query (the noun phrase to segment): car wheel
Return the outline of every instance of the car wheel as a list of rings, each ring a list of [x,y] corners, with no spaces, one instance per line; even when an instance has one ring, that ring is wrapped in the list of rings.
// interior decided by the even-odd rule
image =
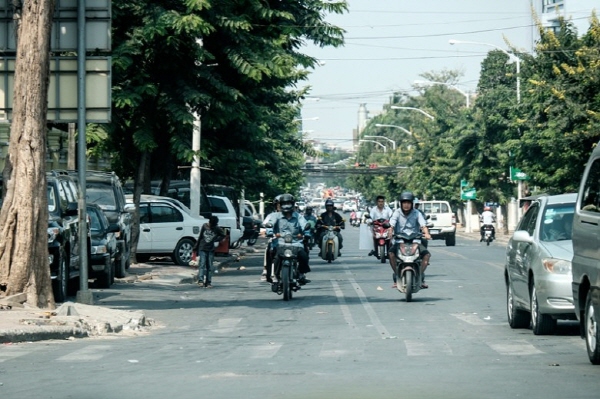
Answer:
[[[236,249],[240,247],[242,241],[241,239],[235,242],[231,243],[230,242],[229,248],[232,249]]]
[[[195,243],[192,239],[187,238],[183,238],[177,244],[173,254],[173,261],[177,264],[181,266],[188,266],[191,259],[192,253],[193,248]]]
[[[508,323],[512,329],[523,328],[527,328],[530,322],[530,318],[527,312],[519,309],[517,309],[514,296],[512,284],[509,280],[506,284],[507,296],[506,298]]]
[[[120,278],[124,278],[126,275],[126,262],[125,255],[121,253],[119,258],[116,261],[116,269],[115,273],[116,277]]]
[[[113,285],[115,281],[116,265],[114,260],[111,260],[111,279],[110,284]]]
[[[59,265],[57,277],[53,282],[53,291],[55,302],[62,303],[66,301],[67,297],[67,290],[69,275],[68,270],[68,266],[66,260],[66,256],[62,248],[59,252]]]
[[[248,246],[252,246],[257,242],[257,238],[251,238],[247,240],[247,244]]]
[[[446,246],[455,246],[456,243],[456,239],[455,234],[451,234],[446,236],[445,241]]]
[[[136,260],[140,263],[147,263],[150,259],[150,255],[144,254],[136,254]]]
[[[591,363],[595,365],[600,365],[600,334],[599,315],[595,312],[592,300],[592,291],[590,290],[587,295],[584,319],[585,338],[588,356]]]
[[[541,314],[540,311],[539,304],[537,295],[537,291],[534,284],[531,290],[531,296],[530,300],[531,306],[531,324],[534,335],[548,335],[553,334],[556,328],[557,321],[550,316],[551,315]]]

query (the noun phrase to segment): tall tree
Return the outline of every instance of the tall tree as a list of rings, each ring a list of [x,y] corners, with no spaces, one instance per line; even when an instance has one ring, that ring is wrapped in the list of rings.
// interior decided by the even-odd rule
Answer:
[[[47,237],[48,219],[46,179],[46,131],[47,97],[49,76],[50,34],[55,2],[51,0],[29,0],[25,2],[13,2],[19,6],[14,10],[17,30],[17,49],[15,71],[13,114],[9,147],[9,157],[12,168],[9,180],[3,183],[8,187],[0,214],[0,288],[8,295],[25,292],[29,304],[44,308],[54,308],[48,259]]]

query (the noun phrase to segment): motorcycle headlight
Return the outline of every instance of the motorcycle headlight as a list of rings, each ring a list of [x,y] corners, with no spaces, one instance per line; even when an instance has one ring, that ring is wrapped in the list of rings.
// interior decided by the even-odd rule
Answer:
[[[291,249],[287,248],[284,251],[284,256],[287,257],[292,257],[293,255],[293,251]]]
[[[292,243],[293,239],[293,238],[291,234],[288,234],[284,236],[284,242],[287,243]]]
[[[545,258],[541,260],[544,267],[548,272],[558,274],[571,274],[571,262],[566,260],[551,258]]]

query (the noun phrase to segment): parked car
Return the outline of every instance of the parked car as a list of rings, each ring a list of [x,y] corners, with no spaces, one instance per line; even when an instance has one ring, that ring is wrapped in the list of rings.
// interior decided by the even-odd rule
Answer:
[[[251,246],[255,244],[260,234],[260,228],[262,223],[258,216],[252,203],[246,200],[244,206],[243,225],[244,229],[241,241],[246,241],[247,244]]]
[[[433,240],[445,240],[446,246],[455,246],[456,240],[456,216],[452,211],[450,205],[447,201],[441,201],[435,200],[433,201],[419,201],[420,210],[424,212],[426,216],[429,216],[428,222],[429,222],[433,225],[429,228],[429,232]]]
[[[140,199],[139,211],[140,219],[140,234],[137,246],[136,257],[139,262],[147,262],[151,256],[168,256],[178,265],[187,266],[191,260],[192,252],[202,225],[209,221],[201,216],[197,218],[191,216],[189,208],[175,198],[150,195],[142,195]],[[128,202],[133,203],[132,195],[126,195]]]
[[[574,320],[576,318],[571,287],[571,261],[573,254],[572,236],[573,216],[577,194],[572,193],[559,195],[541,195],[533,198],[529,207],[519,223],[513,235],[509,240],[506,252],[506,262],[504,275],[507,295],[507,315],[509,325],[513,328],[525,328],[531,325],[534,335],[544,335],[554,333],[558,319]]]
[[[126,276],[126,270],[130,267],[132,214],[134,210],[133,206],[126,206],[125,195],[120,179],[114,172],[93,171],[89,170],[86,175],[86,203],[98,204],[105,213],[110,223],[117,224],[120,230],[116,233],[117,237],[118,252],[116,256],[116,265],[115,276],[121,278]],[[67,171],[75,179],[79,178],[77,171]]]
[[[241,228],[239,218],[238,218],[233,205],[229,198],[223,196],[209,195],[208,197],[211,204],[211,213],[219,218],[219,226],[225,229],[229,234],[230,248],[234,248],[238,246],[241,238],[243,234]]]
[[[99,288],[109,288],[114,283],[115,271],[115,263],[118,250],[116,233],[120,231],[118,224],[114,223],[111,224],[100,206],[96,204],[86,204],[89,224],[91,244],[90,249],[90,258],[88,264],[89,271],[88,278],[95,278],[96,284]]]
[[[586,165],[580,184],[575,210],[573,228],[572,291],[576,316],[580,321],[580,329],[581,337],[585,339],[588,357],[591,363],[596,365],[600,365],[600,226],[600,145],[595,147]]]
[[[54,171],[47,173],[48,211],[49,215],[48,228],[48,256],[54,297],[56,302],[65,302],[68,295],[74,295],[79,286],[80,254],[78,203],[78,191],[75,181],[65,173]]]

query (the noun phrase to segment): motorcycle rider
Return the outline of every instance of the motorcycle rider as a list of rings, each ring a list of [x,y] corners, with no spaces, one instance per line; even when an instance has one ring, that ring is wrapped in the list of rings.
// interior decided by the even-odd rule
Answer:
[[[411,233],[423,232],[423,236],[427,239],[431,239],[428,229],[426,225],[426,221],[421,212],[414,208],[414,195],[409,190],[401,193],[399,201],[401,207],[395,210],[390,220],[390,234]],[[422,259],[421,268],[422,266],[421,275],[422,277],[421,288],[429,288],[425,281],[425,271],[429,263],[430,254],[423,244],[420,244],[419,251]],[[392,247],[389,252],[390,265],[394,273],[393,277],[394,281],[393,287],[396,287],[396,253],[399,243],[393,238]]]
[[[325,207],[326,211],[321,214],[317,223],[317,242],[320,247],[325,233],[326,233],[325,229],[321,226],[327,225],[328,226],[335,226],[335,233],[337,236],[339,244],[338,257],[341,256],[341,252],[340,252],[343,247],[343,238],[340,232],[340,229],[345,229],[344,221],[341,215],[334,210],[334,203],[332,199],[327,199],[325,202]]]
[[[267,246],[265,250],[263,269],[261,276],[261,280],[264,281],[272,282],[271,277],[267,271],[269,270],[273,260],[276,249],[277,240],[271,240]],[[275,223],[282,215],[280,211],[280,199],[281,195],[279,195],[274,198],[273,203],[274,210],[270,214],[266,216],[263,222],[263,227],[264,225],[266,229],[267,237],[272,233],[273,227],[266,227],[269,224],[274,225]]]
[[[281,194],[279,204],[280,202],[281,215],[273,226],[274,237],[280,238],[290,233],[296,239],[298,244],[301,248],[298,253],[298,270],[300,274],[298,282],[301,286],[310,282],[306,277],[305,273],[311,272],[308,263],[308,255],[304,248],[302,241],[303,237],[303,232],[305,225],[300,219],[302,219],[298,213],[294,211],[294,197],[290,194]],[[276,293],[280,276],[280,259],[275,256],[275,272],[277,281],[273,282],[272,288]]]
[[[386,204],[384,196],[380,195],[376,197],[376,202],[377,206],[372,208],[370,211],[369,219],[367,223],[371,226],[371,229],[373,229],[372,224],[374,220],[382,219],[389,220],[392,216],[393,212],[390,207]],[[377,239],[374,238],[374,233],[373,236],[373,248],[368,255],[369,256],[376,255],[377,244]]]
[[[313,208],[309,206],[306,206],[305,208],[303,217],[305,221],[304,225],[309,224],[310,224],[310,228],[308,230],[313,238],[314,238],[317,221],[317,217],[313,214]],[[305,249],[307,249],[306,247],[305,245]]]
[[[495,240],[495,229],[493,225],[495,221],[495,216],[493,212],[491,212],[491,208],[488,206],[484,206],[484,210],[480,216],[480,221],[481,219],[482,224],[480,228],[480,236],[481,234],[480,242],[484,242],[484,227],[488,225],[492,227],[492,240]]]

